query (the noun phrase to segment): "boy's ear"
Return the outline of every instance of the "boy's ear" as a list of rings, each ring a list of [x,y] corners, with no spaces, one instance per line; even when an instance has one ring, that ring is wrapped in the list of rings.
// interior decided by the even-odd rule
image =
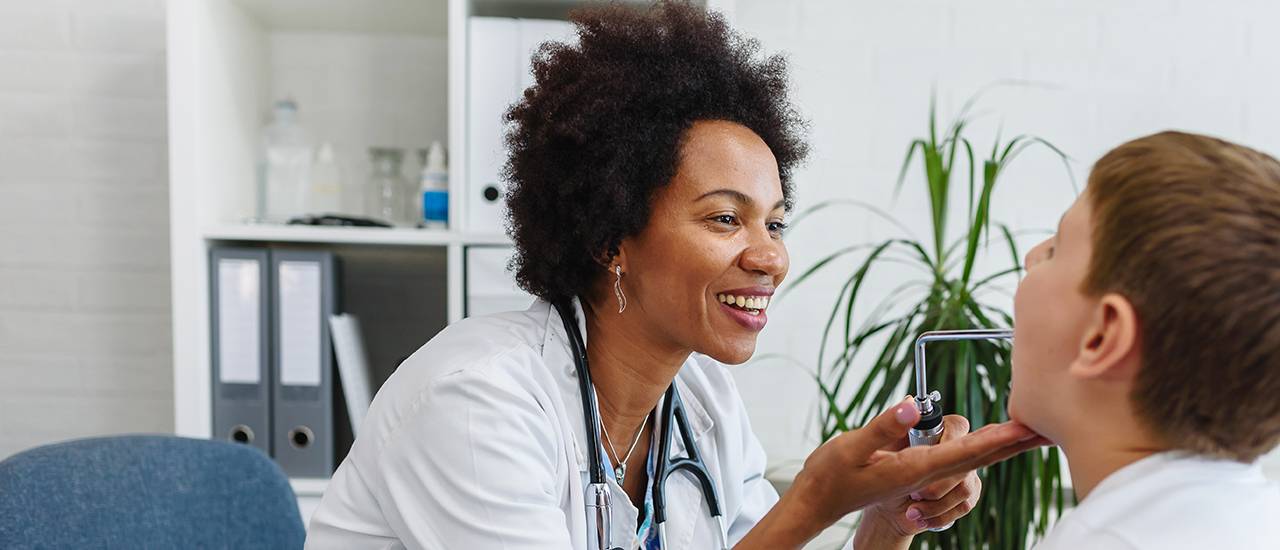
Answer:
[[[1128,299],[1118,294],[1110,293],[1102,296],[1098,301],[1080,344],[1077,357],[1070,367],[1071,374],[1081,378],[1092,379],[1115,378],[1131,378],[1136,374],[1139,361],[1134,360],[1139,356],[1140,326],[1136,311]]]

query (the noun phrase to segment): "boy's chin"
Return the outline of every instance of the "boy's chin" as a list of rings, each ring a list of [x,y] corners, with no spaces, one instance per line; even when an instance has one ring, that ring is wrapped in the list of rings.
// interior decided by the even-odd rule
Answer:
[[[1020,398],[1018,392],[1012,391],[1009,397],[1009,403],[1007,411],[1010,419],[1036,430],[1032,418],[1034,415],[1029,413],[1026,406]]]
[[[1032,406],[1035,403],[1030,404],[1024,403],[1022,399],[1018,399],[1016,391],[1010,394],[1009,404],[1007,412],[1011,421],[1015,421],[1029,428],[1033,431],[1047,438],[1052,439],[1046,434],[1053,431],[1050,426],[1040,420],[1044,416]]]

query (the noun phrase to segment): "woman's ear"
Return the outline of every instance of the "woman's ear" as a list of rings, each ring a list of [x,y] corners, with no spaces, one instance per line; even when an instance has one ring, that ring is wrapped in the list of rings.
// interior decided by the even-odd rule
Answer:
[[[1136,374],[1140,356],[1140,323],[1135,309],[1128,299],[1118,294],[1110,293],[1102,296],[1098,301],[1091,319],[1080,342],[1077,356],[1069,370],[1073,376],[1088,379],[1130,378]]]
[[[597,255],[596,261],[607,274],[613,276],[615,266],[621,266],[624,273],[627,271],[627,250],[628,246],[627,239],[625,239],[611,250],[606,250]]]
[[[595,255],[595,262],[599,267],[600,271],[598,277],[588,293],[588,297],[590,301],[603,303],[606,298],[612,300],[614,295],[613,288],[615,277],[615,266],[621,266],[623,272],[627,272],[626,255],[626,244],[622,243],[614,249],[602,251]]]

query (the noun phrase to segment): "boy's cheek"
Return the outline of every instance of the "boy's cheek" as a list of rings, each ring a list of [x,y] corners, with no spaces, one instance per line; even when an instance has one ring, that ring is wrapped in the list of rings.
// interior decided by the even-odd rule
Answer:
[[[1026,401],[1031,400],[1028,394],[1032,385],[1028,379],[1028,373],[1020,367],[1021,361],[1015,345],[1013,357],[1013,363],[1008,411],[1010,418],[1024,423],[1027,418]]]
[[[1044,289],[1038,287],[1044,282],[1035,274],[1028,274],[1020,283],[1015,294],[1014,306],[1015,334],[1012,356],[1011,392],[1008,411],[1010,418],[1036,429],[1037,419],[1040,415],[1036,408],[1043,401],[1036,394],[1036,388],[1045,386],[1038,382],[1036,368],[1044,362],[1043,354],[1045,342],[1040,341],[1036,336],[1043,336],[1047,328],[1040,316],[1047,310],[1037,301]]]
[[[1036,388],[1042,388],[1046,386],[1029,377],[1030,373],[1024,368],[1020,370],[1015,359],[1008,409],[1009,418],[1025,425],[1043,436],[1055,432],[1050,423],[1044,421],[1052,416],[1047,410],[1048,405],[1046,398],[1052,399],[1052,395],[1046,396],[1037,394]]]

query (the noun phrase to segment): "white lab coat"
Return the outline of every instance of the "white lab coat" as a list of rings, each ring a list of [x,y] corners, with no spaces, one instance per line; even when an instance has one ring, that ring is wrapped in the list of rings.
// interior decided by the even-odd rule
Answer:
[[[588,466],[585,431],[577,377],[560,316],[547,302],[538,301],[525,311],[468,319],[448,327],[403,363],[377,394],[350,453],[337,470],[311,520],[306,545],[307,550],[412,549],[590,550],[585,506]],[[733,379],[725,366],[695,353],[683,366],[676,379],[695,439],[717,488],[732,546],[778,501],[777,493],[764,477],[765,453],[752,431]],[[700,490],[687,473],[674,473],[667,483],[667,530],[671,549],[713,548],[718,528],[708,515]],[[607,475],[612,495],[612,545],[636,548],[637,511],[621,488]],[[677,436],[672,452],[685,454]],[[575,304],[581,329],[583,316],[580,306]]]
[[[1153,455],[1120,469],[1103,480],[1075,509],[1068,512],[1034,550],[1141,550],[1280,549],[1280,484],[1265,478],[1258,464],[1250,465],[1171,452]]]

